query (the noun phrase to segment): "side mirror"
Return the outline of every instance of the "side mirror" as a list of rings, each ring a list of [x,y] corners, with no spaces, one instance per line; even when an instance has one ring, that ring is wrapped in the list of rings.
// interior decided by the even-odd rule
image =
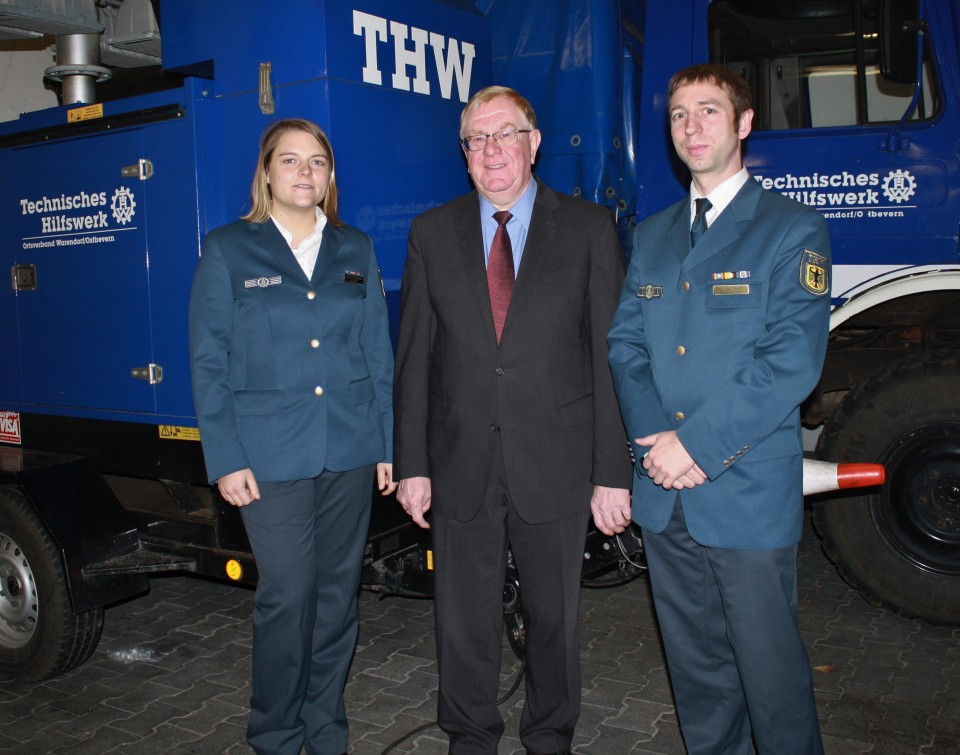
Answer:
[[[893,83],[906,84],[916,84],[920,73],[917,69],[918,41],[918,32],[920,28],[920,0],[881,0],[879,7],[880,22],[879,31],[880,67],[883,78]]]

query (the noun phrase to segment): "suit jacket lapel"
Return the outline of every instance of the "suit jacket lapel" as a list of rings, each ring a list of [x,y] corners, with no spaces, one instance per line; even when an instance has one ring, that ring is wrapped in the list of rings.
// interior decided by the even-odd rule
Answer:
[[[741,235],[741,227],[750,225],[755,215],[758,202],[764,190],[750,177],[730,203],[711,225],[695,247],[690,252],[683,264],[684,270],[697,265],[736,242]],[[689,246],[689,226],[686,227],[687,242]],[[684,214],[689,224],[689,211]]]
[[[286,276],[298,276],[305,279],[303,271],[283,236],[272,221],[268,219],[265,223],[257,224],[250,224],[249,229],[253,234],[260,246],[267,253],[279,272]]]
[[[311,283],[317,282],[334,263],[339,253],[341,247],[342,237],[339,229],[333,226],[328,222],[323,230],[321,243],[311,279]],[[365,275],[367,271],[360,271]]]
[[[511,321],[519,317],[525,303],[529,298],[531,290],[537,285],[542,265],[553,245],[558,226],[556,214],[560,207],[559,202],[551,189],[535,178],[538,185],[537,193],[516,282],[510,305],[504,325],[503,339],[510,329]]]
[[[479,208],[479,201],[473,193],[475,201],[462,203],[454,220],[458,251],[465,274],[465,303],[469,303],[474,309],[476,315],[483,322],[483,326],[495,340],[493,322],[486,276],[483,241]]]
[[[556,214],[560,206],[555,194],[536,178],[538,189],[515,286],[501,338],[506,338],[512,322],[519,314],[532,289],[536,284],[543,261],[552,245],[558,229]],[[454,220],[459,251],[466,274],[468,300],[472,302],[488,333],[495,344],[495,335],[487,283],[480,213],[478,204],[466,202],[460,208]]]
[[[690,253],[690,228],[689,199],[678,203],[673,224],[668,232],[667,237],[672,252],[682,263]]]

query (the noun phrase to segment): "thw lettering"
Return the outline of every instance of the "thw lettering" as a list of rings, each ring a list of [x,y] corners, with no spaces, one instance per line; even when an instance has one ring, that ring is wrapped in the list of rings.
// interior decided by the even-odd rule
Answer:
[[[433,61],[441,96],[445,99],[451,99],[455,79],[457,88],[457,96],[462,103],[468,100],[475,49],[473,43],[465,42],[360,11],[353,10],[353,34],[363,38],[365,58],[362,74],[363,83],[383,86],[383,78],[379,61],[380,44],[388,44],[392,38],[394,64],[391,79],[391,88],[427,95],[431,94],[431,84],[427,77],[427,46],[433,50]]]

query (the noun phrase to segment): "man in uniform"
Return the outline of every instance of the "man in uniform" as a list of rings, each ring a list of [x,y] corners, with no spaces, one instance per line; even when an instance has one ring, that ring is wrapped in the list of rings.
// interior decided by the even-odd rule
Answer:
[[[751,131],[751,95],[746,81],[724,66],[704,64],[678,71],[669,84],[669,118],[674,148],[693,176],[688,197],[639,224],[620,304],[609,336],[611,368],[628,435],[636,441],[637,466],[633,492],[633,518],[640,524],[681,730],[689,753],[750,753],[752,737],[758,753],[777,755],[822,753],[809,659],[797,628],[796,547],[803,526],[802,455],[799,407],[819,379],[828,335],[829,242],[824,221],[816,211],[763,188],[743,168],[741,144]]]

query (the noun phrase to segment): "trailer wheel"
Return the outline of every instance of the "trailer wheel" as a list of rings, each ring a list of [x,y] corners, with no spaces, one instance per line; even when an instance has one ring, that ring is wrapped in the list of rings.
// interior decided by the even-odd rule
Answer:
[[[0,489],[0,674],[17,680],[38,681],[66,672],[87,660],[97,646],[102,628],[103,610],[97,609],[77,614],[72,612],[58,550],[22,493],[12,488]]]
[[[886,466],[887,484],[858,496],[814,502],[814,522],[827,553],[845,579],[874,604],[884,606],[900,614],[946,624],[960,623],[960,350],[942,350],[908,356],[878,371],[850,393],[823,430],[817,446],[817,457],[825,460],[879,462]]]

